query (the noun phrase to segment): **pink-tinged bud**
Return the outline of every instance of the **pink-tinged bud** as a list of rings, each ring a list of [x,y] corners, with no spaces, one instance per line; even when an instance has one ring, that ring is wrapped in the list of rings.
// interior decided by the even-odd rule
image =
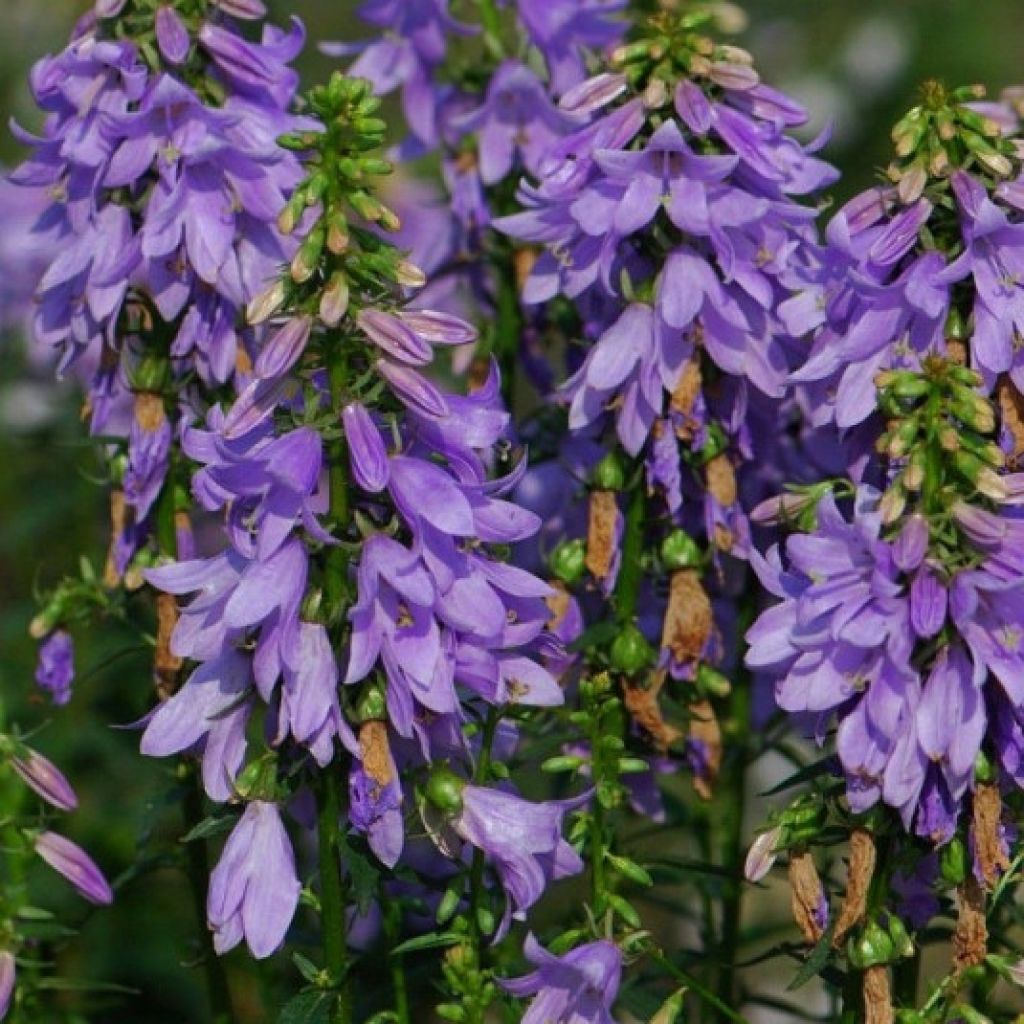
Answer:
[[[342,415],[352,472],[356,482],[364,491],[377,494],[386,487],[390,474],[387,453],[380,431],[363,405],[357,402],[345,407]]]
[[[453,315],[441,312],[422,310],[401,312],[397,314],[402,323],[421,339],[432,345],[449,345],[456,346],[475,342],[479,336],[476,328],[464,320]]]
[[[1024,960],[1018,960],[1015,964],[1006,968],[1006,975],[1012,983],[1020,987],[1024,987]]]
[[[43,799],[59,810],[66,811],[73,811],[78,805],[77,796],[67,779],[49,759],[36,751],[26,748],[27,753],[24,757],[12,756],[11,765],[25,783]]]
[[[55,832],[45,831],[38,835],[35,842],[36,852],[46,863],[70,882],[84,898],[98,905],[108,905],[113,902],[113,893],[99,866],[76,844]]]
[[[191,44],[188,30],[175,10],[166,6],[162,6],[157,10],[155,22],[157,41],[161,55],[171,64],[180,65],[187,59]]]
[[[711,81],[724,88],[743,91],[756,87],[760,81],[760,77],[752,67],[739,63],[719,61],[712,63],[709,75]]]
[[[5,1019],[9,1011],[11,1005],[16,977],[16,960],[10,951],[0,951],[0,1020]]]
[[[750,514],[751,521],[763,526],[776,526],[792,521],[815,502],[815,497],[807,493],[785,493],[764,500],[753,509]]]
[[[258,20],[267,16],[267,9],[262,0],[216,0],[216,5],[227,14],[245,20]]]
[[[1009,529],[1007,521],[1002,517],[961,500],[954,504],[952,511],[955,520],[973,542],[983,546],[999,545],[1007,536]]]
[[[424,287],[427,281],[426,275],[422,269],[408,260],[402,260],[397,265],[395,279],[397,283],[405,287],[416,289]]]
[[[291,382],[288,378],[264,380],[256,378],[247,385],[226,416],[222,428],[222,435],[229,440],[240,438],[254,429],[273,413],[288,391]]]
[[[285,325],[265,343],[256,360],[254,368],[255,376],[262,380],[269,380],[283,377],[300,359],[308,343],[312,326],[312,319],[307,316],[300,316],[291,320]]]
[[[397,365],[382,359],[377,361],[376,368],[379,374],[387,381],[396,397],[409,408],[430,417],[443,417],[450,414],[449,405],[440,390],[420,374],[411,368]]]
[[[1008,505],[1019,505],[1024,504],[1024,473],[1013,473],[1002,476],[1003,483],[1006,489],[1006,496],[1003,500],[1003,504]]]
[[[908,518],[893,547],[893,555],[896,565],[904,572],[912,572],[920,566],[927,552],[929,539],[929,527],[926,519],[921,514],[914,514]]]
[[[247,307],[246,318],[249,324],[256,325],[266,322],[280,310],[285,300],[285,286],[283,280],[278,280],[254,297]]]
[[[127,0],[97,0],[94,10],[97,18],[112,18],[117,16],[126,5]]]
[[[335,274],[322,294],[318,312],[322,322],[329,327],[336,327],[344,317],[349,308],[350,296],[350,289],[347,275],[342,271]]]
[[[432,347],[395,316],[376,310],[364,310],[359,313],[357,320],[358,325],[372,343],[388,356],[402,363],[414,366],[426,366],[432,361],[433,356]]]
[[[757,836],[750,848],[745,862],[744,873],[746,879],[752,883],[757,883],[767,876],[778,857],[775,849],[781,837],[781,827],[777,826],[772,829]]]
[[[559,105],[562,110],[572,115],[583,115],[591,113],[607,105],[627,90],[628,80],[624,74],[616,73],[602,73],[586,80],[568,90],[560,99]]]
[[[676,110],[680,117],[691,130],[697,134],[704,135],[710,130],[714,117],[713,107],[705,92],[695,83],[688,79],[684,79],[677,88],[675,95],[675,104]]]

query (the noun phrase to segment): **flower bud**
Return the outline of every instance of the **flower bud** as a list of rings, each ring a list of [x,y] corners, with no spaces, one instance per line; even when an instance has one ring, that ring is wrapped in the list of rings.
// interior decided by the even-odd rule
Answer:
[[[308,343],[312,327],[312,319],[307,316],[300,316],[290,320],[266,342],[257,357],[254,367],[254,375],[261,380],[272,380],[282,377],[289,372],[302,356]]]
[[[663,541],[661,547],[661,557],[667,569],[671,571],[700,568],[703,561],[703,554],[698,543],[683,530],[675,529]]]
[[[172,7],[162,6],[157,9],[155,21],[156,36],[161,55],[172,65],[180,65],[187,59],[191,44],[189,33],[177,12]]]
[[[367,410],[361,403],[355,402],[344,407],[342,418],[347,441],[350,464],[355,482],[364,490],[370,493],[378,493],[383,490],[389,480],[390,470],[386,449],[380,431]]]
[[[654,662],[654,650],[636,625],[630,624],[621,630],[613,642],[610,654],[611,664],[614,669],[627,675],[635,675],[647,668]]]
[[[597,489],[607,491],[620,491],[624,488],[626,480],[626,471],[621,458],[617,452],[610,452],[596,466],[592,475],[592,483]]]
[[[958,835],[954,835],[950,841],[939,850],[939,869],[941,878],[950,885],[957,886],[962,884],[966,877],[967,871],[967,855],[964,842]]]
[[[585,572],[586,552],[586,545],[582,538],[577,538],[560,543],[549,557],[549,563],[554,576],[569,586],[577,584],[582,578]]]
[[[588,79],[569,89],[560,99],[559,106],[562,110],[571,115],[583,115],[591,113],[607,105],[627,90],[628,86],[626,76],[620,73],[603,73]]]
[[[77,844],[54,832],[44,831],[36,837],[35,848],[38,855],[57,872],[62,875],[89,901],[99,905],[109,905],[113,900],[113,892],[98,866]]]
[[[782,826],[777,826],[767,831],[758,835],[752,844],[748,852],[744,868],[744,876],[750,883],[757,883],[767,876],[778,857],[776,850],[782,836]]]
[[[16,962],[12,953],[8,950],[0,951],[0,1019],[5,1018],[11,1005],[16,977]]]
[[[328,285],[322,294],[318,312],[322,322],[329,327],[336,327],[344,317],[349,307],[350,293],[348,278],[344,271],[339,271],[332,276]]]
[[[279,279],[252,299],[246,310],[246,318],[249,324],[256,325],[266,322],[280,310],[284,303],[286,296],[284,281]]]
[[[78,799],[68,780],[52,762],[44,756],[28,747],[23,747],[24,754],[11,757],[11,766],[28,786],[43,799],[59,810],[72,811],[78,806]]]
[[[441,766],[434,768],[429,777],[425,787],[424,794],[429,803],[438,809],[448,814],[456,814],[463,808],[462,792],[467,783],[447,767]]]
[[[862,970],[874,966],[888,964],[893,958],[894,948],[892,938],[877,922],[872,920],[864,928],[859,938],[849,940],[847,951],[848,960],[855,969]]]

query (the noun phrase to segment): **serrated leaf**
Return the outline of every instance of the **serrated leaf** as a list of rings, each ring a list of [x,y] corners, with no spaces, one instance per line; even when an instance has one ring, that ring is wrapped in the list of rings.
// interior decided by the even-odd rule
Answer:
[[[234,814],[226,815],[213,815],[206,817],[180,838],[179,843],[189,843],[214,837],[228,833],[234,826],[237,819]]]
[[[322,991],[306,991],[296,996],[285,1005],[278,1018],[277,1024],[329,1024],[332,1006],[336,997],[333,993]]]
[[[391,951],[392,956],[432,949],[443,948],[462,942],[463,936],[455,932],[433,932],[415,937],[400,944]]]
[[[833,919],[805,961],[796,975],[787,986],[787,991],[795,991],[820,974],[826,966],[832,953],[832,942],[835,926],[835,919]]]

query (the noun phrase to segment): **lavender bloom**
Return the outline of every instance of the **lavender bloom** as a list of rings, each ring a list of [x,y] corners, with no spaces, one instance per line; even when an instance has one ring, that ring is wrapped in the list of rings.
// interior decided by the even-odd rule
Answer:
[[[554,142],[570,130],[575,121],[553,105],[543,85],[530,69],[518,62],[506,61],[496,71],[490,81],[484,103],[477,109],[454,119],[452,128],[462,134],[477,133],[480,175],[484,185],[494,185],[509,175],[518,159],[527,172],[537,175],[543,161]]]
[[[586,69],[583,53],[588,49],[602,49],[614,43],[622,36],[625,25],[615,16],[627,6],[625,0],[516,0],[518,13],[532,43],[541,51],[547,65],[551,91],[559,96],[584,79]]]
[[[31,748],[24,748],[26,752],[24,756],[15,755],[11,759],[11,765],[24,782],[43,799],[60,811],[72,811],[78,806],[78,799],[72,787],[61,771],[47,758]]]
[[[534,804],[512,793],[468,784],[462,791],[462,809],[450,824],[458,835],[484,852],[490,862],[494,865],[509,898],[504,929],[510,914],[520,920],[525,918],[525,911],[539,899],[548,883],[577,873],[584,868],[579,856],[561,836],[563,815],[590,800],[590,792],[573,799]]]
[[[388,483],[389,471],[387,452],[380,431],[363,405],[359,403],[351,403],[344,409],[342,414],[353,476],[357,484],[368,493],[380,493]]]
[[[191,43],[188,32],[180,17],[173,8],[166,6],[160,6],[157,11],[155,20],[157,40],[161,54],[170,64],[177,65],[182,64],[187,58]]]
[[[538,969],[517,979],[504,979],[499,983],[511,994],[520,998],[535,996],[523,1017],[523,1024],[615,1024],[611,1013],[621,981],[623,958],[617,946],[610,942],[601,940],[580,946],[561,957],[555,956],[543,949],[531,933],[523,944],[526,957]]]
[[[214,933],[214,944],[218,953],[224,954],[244,939],[254,957],[263,959],[273,954],[283,942],[297,906],[301,886],[296,873],[293,850],[275,804],[262,801],[255,801],[249,804],[225,845],[219,861],[212,873],[207,905],[208,921]]]
[[[15,959],[11,952],[4,950],[0,952],[0,1020],[5,1018],[11,1006],[16,978],[16,964]]]
[[[35,677],[38,686],[49,693],[54,703],[59,706],[67,704],[71,697],[71,689],[74,676],[74,647],[72,638],[68,632],[58,628],[41,643],[38,654],[38,661]]]
[[[107,905],[113,902],[113,893],[103,874],[93,860],[77,845],[64,837],[53,832],[44,831],[35,838],[35,851],[47,864],[64,877],[90,902],[100,905]]]

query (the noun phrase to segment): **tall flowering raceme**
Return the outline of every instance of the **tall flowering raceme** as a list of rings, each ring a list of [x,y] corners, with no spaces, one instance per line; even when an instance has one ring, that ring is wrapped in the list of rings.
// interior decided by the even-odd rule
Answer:
[[[266,957],[281,946],[299,902],[299,864],[279,808],[289,795],[315,799],[324,970],[316,983],[331,1001],[331,1020],[349,1020],[354,994],[345,941],[353,857],[372,865],[382,880],[371,896],[380,907],[403,898],[433,899],[461,955],[446,968],[451,993],[479,1020],[496,993],[480,962],[485,941],[497,940],[539,899],[550,882],[579,872],[583,863],[562,836],[562,822],[587,796],[537,804],[517,793],[504,766],[516,746],[516,719],[529,708],[559,705],[564,695],[545,663],[562,655],[558,642],[546,633],[548,584],[496,558],[499,548],[531,538],[540,520],[506,498],[526,469],[521,460],[492,475],[507,426],[496,375],[468,397],[445,393],[425,375],[437,347],[472,343],[476,331],[455,316],[406,306],[402,293],[423,283],[421,275],[373,226],[396,227],[395,217],[376,197],[369,179],[389,169],[372,151],[385,132],[368,82],[337,77],[309,95],[317,128],[282,137],[284,145],[306,154],[308,173],[280,218],[283,226],[302,235],[286,277],[255,298],[249,313],[272,331],[254,364],[250,382],[230,405],[210,407],[203,424],[184,430],[183,449],[198,465],[191,488],[199,506],[224,515],[227,546],[213,557],[175,562],[148,570],[150,583],[186,601],[171,641],[171,654],[198,664],[183,687],[148,718],[141,749],[157,757],[191,750],[201,756],[207,795],[218,802],[241,797],[247,804],[213,874],[207,911],[218,952],[245,940],[255,957]],[[425,827],[437,844],[433,856],[411,837]],[[263,740],[254,746],[252,718],[264,721]],[[418,813],[424,823],[411,831],[406,819]],[[404,984],[395,984],[395,1004],[405,999]]]
[[[834,180],[836,172],[788,134],[807,117],[797,103],[761,82],[748,53],[710,38],[711,13],[662,14],[639,26],[601,72],[565,92],[560,107],[583,124],[548,150],[540,170],[519,189],[520,212],[497,221],[497,227],[533,252],[522,295],[528,304],[572,301],[580,326],[568,337],[572,375],[557,391],[569,415],[560,459],[571,466],[569,510],[547,534],[553,572],[561,582],[559,618],[596,624],[583,635],[581,703],[602,723],[568,767],[617,780],[616,807],[629,801],[640,813],[658,815],[657,785],[651,772],[621,776],[602,736],[646,757],[654,770],[672,769],[664,755],[686,756],[700,794],[709,799],[724,765],[720,712],[727,708],[731,733],[747,734],[749,697],[746,685],[729,686],[736,622],[750,535],[745,504],[760,486],[753,465],[779,423],[797,350],[778,313],[796,284],[819,266],[814,207],[802,201]],[[733,858],[740,842],[740,817],[724,805],[708,857]],[[734,882],[717,936],[725,948],[736,943],[741,885]],[[588,843],[590,859],[606,859],[613,833],[604,814],[597,814]],[[724,763],[729,800],[742,792],[747,753],[736,748]],[[711,979],[727,1004],[736,998],[734,971],[726,967]],[[586,483],[584,516],[573,514],[581,478]],[[622,908],[595,896],[596,905],[616,916]],[[528,481],[520,493],[548,500]],[[599,865],[593,869],[598,887],[608,885]]]
[[[350,73],[367,77],[381,96],[400,89],[409,136],[397,152],[407,160],[438,149],[442,156],[441,180],[449,200],[424,264],[433,281],[422,302],[441,300],[449,310],[471,308],[487,327],[477,348],[483,373],[490,352],[500,360],[505,396],[510,399],[524,378],[543,393],[549,390],[558,374],[557,357],[548,347],[558,332],[557,322],[543,307],[524,308],[517,298],[517,282],[522,273],[524,255],[492,228],[496,217],[514,211],[513,188],[521,173],[539,174],[553,144],[582,125],[584,117],[557,106],[556,99],[585,79],[598,54],[623,38],[625,0],[562,0],[542,4],[530,0],[488,1],[453,14],[446,0],[410,3],[370,0],[359,7],[362,18],[383,34],[363,45],[329,44],[323,48],[334,56],[359,52]],[[472,346],[455,354],[455,366],[464,371],[470,364]],[[413,204],[409,213],[416,220],[424,216]]]
[[[946,1020],[962,1000],[981,1010],[972,981],[1007,974],[1006,961],[988,953],[988,944],[1009,941],[995,895],[1012,882],[1022,784],[1020,658],[1024,577],[1019,552],[1021,481],[1003,469],[1022,450],[1013,347],[1016,243],[1024,227],[1013,203],[1020,167],[1016,144],[1005,136],[999,107],[976,107],[977,90],[947,91],[929,82],[921,104],[894,130],[898,158],[889,171],[891,183],[856,198],[837,214],[829,228],[831,248],[818,279],[792,301],[790,314],[811,315],[821,324],[800,379],[827,381],[828,413],[849,434],[859,486],[834,493],[831,485],[774,500],[776,517],[796,531],[755,565],[764,587],[779,600],[750,628],[747,664],[776,678],[776,698],[783,711],[800,717],[822,742],[832,729],[843,785],[823,781],[759,841],[770,855],[788,850],[797,916],[815,875],[811,852],[827,819],[837,826],[832,843],[850,837],[850,873],[844,905],[829,939],[836,945],[849,934],[847,961],[851,978],[863,971],[863,1000],[869,1021],[891,1020],[894,999],[916,1021]],[[937,897],[955,889],[956,914],[951,975],[919,1011],[916,973],[896,967],[896,993],[890,991],[888,965],[918,955],[903,922],[921,929],[941,907]],[[755,876],[767,870],[758,853],[750,863]],[[819,939],[822,929],[804,928],[808,939]],[[908,882],[922,894],[912,904]]]
[[[287,33],[267,24],[258,43],[249,37],[264,17],[260,3],[183,3],[159,6],[128,0],[120,4],[101,3],[80,21],[66,50],[39,62],[32,73],[33,96],[47,117],[40,138],[16,131],[33,153],[10,177],[14,183],[49,196],[36,225],[52,254],[38,287],[33,327],[36,344],[58,355],[61,373],[74,369],[88,381],[86,408],[92,432],[108,441],[112,538],[103,584],[114,588],[139,559],[152,558],[152,546],[174,549],[179,428],[197,402],[225,387],[242,387],[249,377],[259,338],[242,325],[241,312],[290,252],[274,221],[299,176],[295,157],[276,146],[276,135],[299,123],[289,111],[298,78],[288,64],[301,48],[304,33],[296,22]],[[89,580],[63,586],[37,624],[40,632],[74,618],[76,599]]]

